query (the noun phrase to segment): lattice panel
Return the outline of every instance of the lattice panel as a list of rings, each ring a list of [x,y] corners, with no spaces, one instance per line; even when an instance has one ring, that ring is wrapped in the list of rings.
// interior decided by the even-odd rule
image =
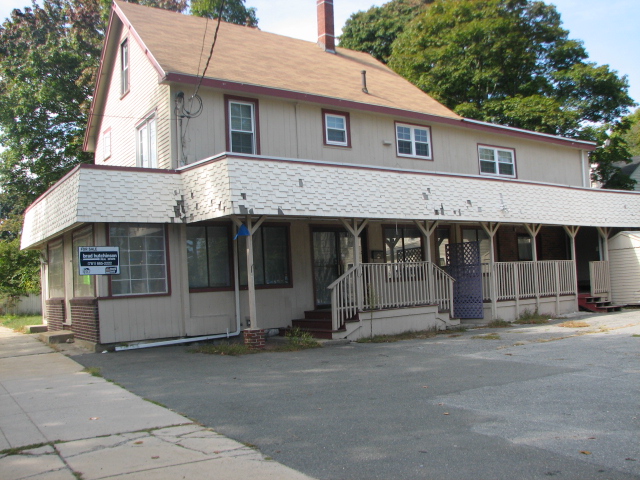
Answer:
[[[480,260],[480,251],[479,242],[466,242],[457,244],[450,244],[446,246],[446,254],[448,266],[447,271],[455,280],[453,287],[454,318],[483,318],[482,272]]]
[[[399,261],[404,262],[422,262],[422,247],[417,247],[415,248],[405,249],[404,252],[398,252]]]

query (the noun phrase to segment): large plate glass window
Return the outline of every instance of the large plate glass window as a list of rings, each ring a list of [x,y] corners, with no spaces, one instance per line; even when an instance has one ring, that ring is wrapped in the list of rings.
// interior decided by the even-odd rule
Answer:
[[[48,260],[47,264],[48,268],[48,298],[61,298],[65,297],[64,275],[63,246],[62,241],[49,244],[48,249]]]
[[[139,167],[148,168],[157,168],[157,153],[156,130],[156,120],[155,115],[151,115],[141,124],[137,127],[137,152],[138,158],[137,162]]]
[[[215,226],[187,226],[187,257],[189,281],[189,288],[195,289],[200,288],[219,288],[231,286],[230,239],[229,229],[225,224]]]
[[[384,229],[385,253],[386,263],[393,263],[419,262],[423,261],[422,236],[420,232],[417,228],[407,227],[397,227],[387,227]]]
[[[253,236],[254,266],[254,277],[256,286],[288,286],[290,282],[289,255],[289,243],[288,226],[261,226]],[[246,246],[246,237],[238,237],[238,242],[240,277],[240,284],[246,287],[247,283]]]
[[[74,298],[83,297],[94,297],[94,275],[80,275],[79,270],[78,247],[85,246],[94,246],[93,231],[92,227],[88,227],[74,234],[72,243],[73,257],[73,294]]]
[[[396,124],[396,135],[397,155],[400,156],[418,158],[432,160],[430,132],[430,127],[418,126],[406,124]]]
[[[478,148],[480,167],[480,175],[486,175],[508,177],[513,178],[516,176],[515,167],[515,151],[511,149],[487,146],[479,146]]]
[[[257,154],[256,143],[255,104],[247,102],[229,101],[229,139],[231,152],[238,153],[253,154]]]
[[[165,244],[165,231],[163,225],[147,224],[111,224],[109,230],[110,245],[120,247],[120,267],[121,274],[111,276],[111,283],[112,295],[138,295],[167,293],[168,289]]]

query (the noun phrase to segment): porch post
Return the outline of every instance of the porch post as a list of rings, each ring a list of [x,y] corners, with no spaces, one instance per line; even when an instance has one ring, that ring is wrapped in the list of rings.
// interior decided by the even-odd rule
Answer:
[[[343,218],[339,218],[349,233],[351,233],[353,239],[354,253],[354,267],[360,267],[361,263],[360,258],[361,257],[360,246],[358,239],[360,234],[368,223],[368,219],[364,219],[359,226],[356,218],[352,219],[352,226]],[[363,311],[364,307],[363,278],[361,270],[360,274],[355,277],[362,280],[357,282],[356,289],[356,301],[359,311]]]
[[[431,237],[433,233],[439,224],[437,220],[431,223],[427,220],[425,220],[423,225],[419,220],[415,220],[414,222],[421,232],[425,238],[426,246],[426,258],[429,263],[432,263],[431,246]],[[428,294],[430,303],[435,301],[435,290],[434,279],[429,276],[427,280],[428,282]],[[433,270],[429,270],[430,273]]]
[[[540,307],[539,280],[539,275],[538,266],[536,238],[541,228],[541,224],[524,224],[525,227],[532,239],[532,258],[534,269],[534,283],[536,303],[536,309],[538,312]]]
[[[574,270],[575,280],[574,284],[575,304],[575,308],[576,312],[579,308],[578,303],[578,287],[577,268],[576,253],[575,238],[580,228],[579,226],[567,226],[563,226],[565,231],[571,238],[571,255],[574,265]]]
[[[490,237],[490,270],[491,280],[490,284],[491,290],[491,308],[492,320],[496,319],[497,315],[497,288],[495,270],[494,238],[500,226],[500,223],[482,222],[481,225],[485,232]]]

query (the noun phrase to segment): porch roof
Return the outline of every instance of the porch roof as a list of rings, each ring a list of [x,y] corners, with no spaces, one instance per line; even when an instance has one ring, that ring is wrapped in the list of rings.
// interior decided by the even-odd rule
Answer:
[[[488,178],[323,162],[224,153],[177,170],[164,170],[80,165],[37,200],[26,212],[21,248],[31,248],[79,224],[95,222],[189,223],[245,214],[285,217],[364,218],[387,220],[438,220],[450,222],[491,222],[638,228],[640,224],[640,192],[602,190]]]

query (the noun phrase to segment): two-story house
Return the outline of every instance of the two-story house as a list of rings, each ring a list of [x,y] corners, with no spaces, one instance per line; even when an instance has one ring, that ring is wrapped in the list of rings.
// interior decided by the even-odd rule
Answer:
[[[332,1],[318,0],[319,44],[279,36],[253,28],[221,22],[208,69],[203,73],[216,30],[216,21],[116,1],[112,8],[84,148],[95,153],[95,164],[76,167],[27,209],[21,246],[42,251],[42,286],[49,330],[71,329],[78,338],[99,344],[239,335],[244,329],[259,336],[266,330],[304,324],[320,336],[355,339],[370,334],[445,327],[466,318],[516,318],[526,310],[557,314],[576,310],[582,288],[604,295],[608,294],[607,240],[612,229],[640,227],[640,198],[637,193],[589,189],[589,152],[595,144],[461,118],[368,55],[335,47]],[[79,246],[119,247],[119,275],[85,275],[78,269]]]

